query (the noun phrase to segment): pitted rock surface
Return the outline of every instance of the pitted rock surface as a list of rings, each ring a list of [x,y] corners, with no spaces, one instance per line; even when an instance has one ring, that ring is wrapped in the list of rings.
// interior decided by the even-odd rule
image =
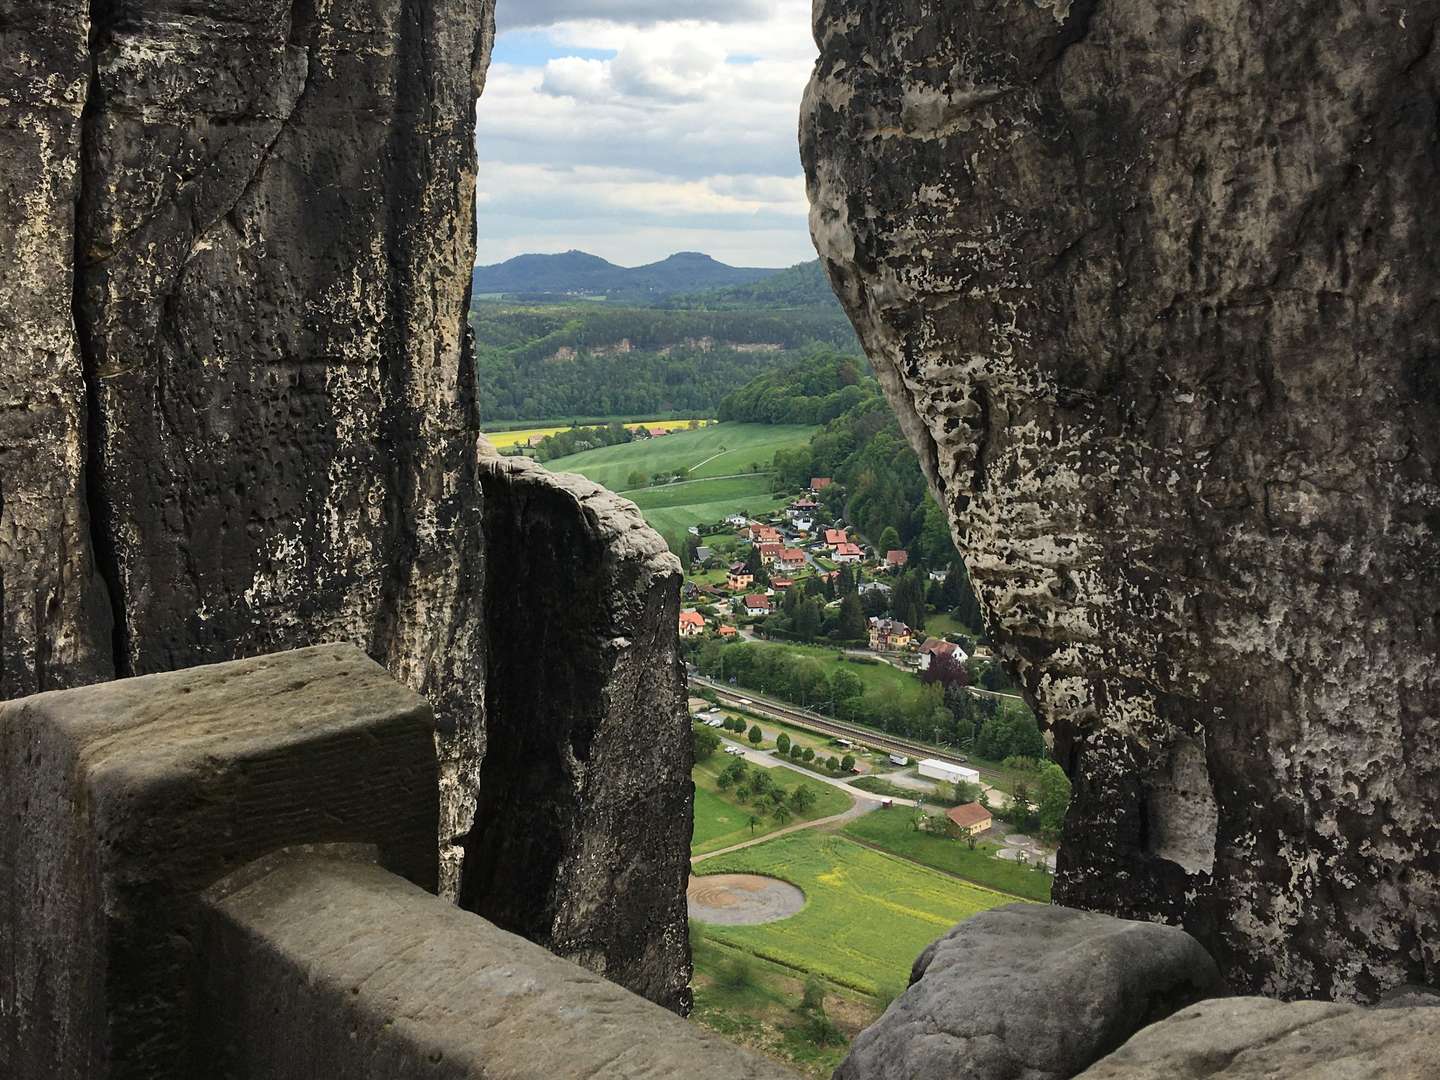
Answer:
[[[1081,1074],[1078,1080],[1335,1080],[1430,1080],[1440,1073],[1440,1038],[1433,1010],[1424,1008],[1372,1010],[1309,1000],[1286,1004],[1261,997],[1205,1001],[1141,1032],[1116,1052]]]
[[[487,508],[473,360],[465,329],[474,256],[475,112],[494,38],[493,0],[118,0],[37,0],[0,9],[0,346],[0,698],[334,641],[356,644],[434,706],[439,733],[442,887],[458,891],[463,850],[482,862],[538,833],[554,843],[523,852],[525,871],[496,882],[486,903],[534,908],[522,931],[638,991],[680,1008],[689,971],[683,905],[691,791],[674,642],[679,579],[656,562],[664,545],[633,513],[615,530],[601,496],[534,498],[501,486],[540,516],[524,521],[534,545],[487,554]],[[546,536],[584,545],[585,595],[555,596],[548,573],[521,565],[532,553],[575,554]],[[488,768],[492,822],[475,821],[488,736],[519,771],[546,762],[533,779]],[[518,664],[530,663],[553,703],[526,710]],[[558,611],[544,636],[511,642],[523,612]],[[501,731],[546,713],[560,745],[540,746],[534,732]],[[508,803],[497,793],[535,792],[543,779],[561,785],[529,803]],[[486,684],[498,664],[497,703],[487,717]],[[522,741],[537,757],[516,762],[509,752]],[[524,877],[525,896],[499,895]]]
[[[928,947],[914,965],[909,989],[872,1025],[858,1036],[834,1080],[986,1080],[1010,1076],[1024,1080],[1068,1080],[1143,1028],[1185,1006],[1226,990],[1214,962],[1194,939],[1178,928],[1121,920],[1100,914],[1029,904],[1015,904],[977,914]]]
[[[1054,893],[1062,904],[1182,923],[1204,943],[1237,986],[1283,996],[1370,1000],[1396,984],[1440,984],[1440,311],[1432,293],[1440,257],[1437,5],[1076,0],[1070,3],[819,0],[815,9],[820,54],[801,129],[816,245],[953,525],[1002,657],[1020,679],[1076,786]]]

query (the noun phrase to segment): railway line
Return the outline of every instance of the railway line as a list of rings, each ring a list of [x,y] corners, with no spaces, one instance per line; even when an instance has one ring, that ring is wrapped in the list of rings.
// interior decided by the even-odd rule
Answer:
[[[747,709],[753,712],[770,714],[771,718],[822,734],[848,739],[888,753],[895,752],[916,758],[931,758],[953,764],[968,764],[965,757],[947,753],[928,746],[878,732],[871,728],[847,723],[749,691],[739,691],[701,676],[691,675],[688,680],[692,688],[710,691],[724,704]]]

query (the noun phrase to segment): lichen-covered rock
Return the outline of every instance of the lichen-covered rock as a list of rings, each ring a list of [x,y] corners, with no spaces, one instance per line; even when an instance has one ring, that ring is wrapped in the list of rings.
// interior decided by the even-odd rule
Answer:
[[[553,474],[525,459],[491,457],[483,465],[488,576],[488,743],[480,780],[476,825],[467,842],[461,904],[674,1010],[688,1012],[690,964],[685,903],[693,797],[691,736],[677,633],[681,566],[631,503],[578,476]]]
[[[40,0],[6,6],[0,17],[0,698],[76,686],[113,673],[109,603],[91,554],[86,480],[86,389],[72,314],[75,205],[77,201],[81,120],[89,84],[88,3],[83,0]]]
[[[1432,1080],[1440,1071],[1440,1039],[1433,1010],[1424,1008],[1373,1010],[1309,1001],[1286,1004],[1263,998],[1234,998],[1202,1002],[1142,1031],[1120,1049],[1080,1075],[1076,1080],[1273,1080]]]
[[[815,7],[821,58],[803,110],[802,139],[817,247],[953,525],[1002,656],[1021,679],[1076,787],[1055,889],[1061,903],[1184,923],[1240,986],[1282,995],[1369,1000],[1396,983],[1440,983],[1440,316],[1433,293],[1440,256],[1437,5],[1062,0],[928,1],[820,0]]]
[[[928,947],[915,963],[909,989],[854,1042],[851,1053],[835,1074],[836,1080],[989,1080],[997,1076],[1025,1080],[1067,1080],[1111,1051],[1142,1028],[1225,988],[1214,962],[1194,939],[1180,929],[1056,907],[1016,904],[977,914]]]
[[[457,890],[464,847],[487,867],[484,900],[543,943],[677,1009],[689,975],[683,904],[689,821],[689,732],[679,712],[675,634],[678,579],[659,539],[631,514],[618,529],[596,495],[533,494],[534,483],[498,484],[495,498],[517,498],[525,511],[486,507],[483,443],[465,323],[474,251],[474,110],[494,39],[493,0],[126,0],[116,3],[40,0],[0,11],[0,346],[0,698],[338,640],[358,645],[434,706],[439,731],[442,885]],[[546,633],[521,641],[527,611],[558,615]],[[488,734],[502,750],[481,779]],[[474,812],[482,784],[493,792],[479,826]],[[487,717],[486,686],[493,669],[498,693]],[[501,851],[518,861],[497,871],[489,861]]]

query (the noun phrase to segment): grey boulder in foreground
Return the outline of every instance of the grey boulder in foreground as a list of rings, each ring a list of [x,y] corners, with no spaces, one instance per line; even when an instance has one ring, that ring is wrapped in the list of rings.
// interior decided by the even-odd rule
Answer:
[[[1205,1001],[1143,1031],[1116,1052],[1082,1074],[1079,1080],[1358,1080],[1433,1080],[1440,1075],[1440,1013],[1430,1007],[1369,1010],[1350,1006],[1316,1002],[1284,1003],[1262,998],[1233,998]]]
[[[1213,959],[1182,929],[1056,907],[1016,904],[975,915],[926,949],[913,968],[910,987],[877,1022],[860,1035],[834,1080],[1067,1080],[1153,1022],[1206,997],[1226,992]]]

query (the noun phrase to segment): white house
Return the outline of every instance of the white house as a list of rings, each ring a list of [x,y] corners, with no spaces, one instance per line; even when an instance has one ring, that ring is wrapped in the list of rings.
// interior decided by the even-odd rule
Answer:
[[[930,637],[925,641],[920,650],[919,668],[922,672],[929,669],[933,657],[942,656],[949,656],[961,663],[968,661],[968,656],[960,646],[950,642]]]
[[[964,781],[979,784],[981,775],[975,770],[935,759],[926,759],[919,762],[918,769],[920,776],[950,783]]]

